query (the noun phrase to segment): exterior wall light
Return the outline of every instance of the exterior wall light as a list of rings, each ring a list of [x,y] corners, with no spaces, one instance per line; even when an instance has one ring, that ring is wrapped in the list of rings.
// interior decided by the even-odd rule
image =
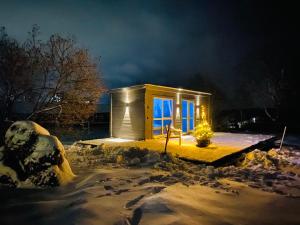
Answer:
[[[176,105],[179,106],[180,104],[180,93],[176,93]]]
[[[196,98],[196,106],[200,106],[200,95],[197,95]]]

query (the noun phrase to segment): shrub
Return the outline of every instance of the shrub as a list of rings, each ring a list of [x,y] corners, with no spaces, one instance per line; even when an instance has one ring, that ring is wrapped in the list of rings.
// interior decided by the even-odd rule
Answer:
[[[206,119],[205,111],[203,106],[201,109],[201,122],[196,126],[193,134],[197,142],[197,145],[200,147],[204,147],[208,146],[211,142],[210,139],[212,138],[213,134],[213,132],[211,128]]]

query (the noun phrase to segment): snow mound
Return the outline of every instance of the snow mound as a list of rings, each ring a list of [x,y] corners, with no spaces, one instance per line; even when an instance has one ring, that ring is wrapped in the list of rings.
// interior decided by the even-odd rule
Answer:
[[[51,135],[46,129],[31,121],[17,121],[8,128],[5,137],[5,145],[0,148],[0,184],[12,187],[37,186],[58,186],[69,182],[74,176],[68,161],[65,156],[65,152],[64,147],[57,137]]]
[[[134,167],[148,167],[154,165],[162,160],[163,155],[157,152],[149,150],[145,148],[142,149],[137,147],[126,147],[122,146],[118,147],[112,147],[104,145],[97,146],[95,147],[87,145],[83,146],[77,146],[75,143],[74,145],[67,147],[67,154],[70,161],[73,165],[77,167],[96,166],[100,164],[115,163],[125,166]]]
[[[256,150],[250,152],[246,154],[244,160],[241,162],[239,166],[243,168],[260,169],[258,168],[265,169],[277,169],[280,167],[284,167],[289,165],[291,166],[293,165],[298,166],[300,165],[299,160],[299,156],[298,152],[295,152],[283,149],[282,150],[276,149],[272,149],[268,151],[267,152],[256,149]]]
[[[253,151],[246,154],[245,157],[240,166],[244,168],[259,168],[268,169],[273,168],[274,170],[277,166],[277,160],[274,160],[276,156],[277,153],[273,151],[267,152],[261,151],[257,149]]]

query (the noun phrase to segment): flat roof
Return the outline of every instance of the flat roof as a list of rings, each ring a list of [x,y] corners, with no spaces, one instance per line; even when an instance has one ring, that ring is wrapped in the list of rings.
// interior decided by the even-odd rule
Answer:
[[[123,91],[128,90],[145,89],[156,89],[160,90],[163,89],[167,91],[176,92],[180,92],[193,94],[198,95],[212,95],[211,93],[205,92],[196,91],[182,88],[177,88],[165,86],[149,84],[140,84],[142,85],[137,85],[126,87],[124,87],[112,89],[109,91],[110,93],[115,92]]]

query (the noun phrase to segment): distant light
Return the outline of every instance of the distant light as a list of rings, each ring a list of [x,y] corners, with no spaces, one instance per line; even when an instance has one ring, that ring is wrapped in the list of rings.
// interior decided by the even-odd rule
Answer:
[[[178,88],[179,92],[180,91],[184,90],[182,88]]]
[[[256,123],[256,118],[254,116],[252,119],[253,123]]]

